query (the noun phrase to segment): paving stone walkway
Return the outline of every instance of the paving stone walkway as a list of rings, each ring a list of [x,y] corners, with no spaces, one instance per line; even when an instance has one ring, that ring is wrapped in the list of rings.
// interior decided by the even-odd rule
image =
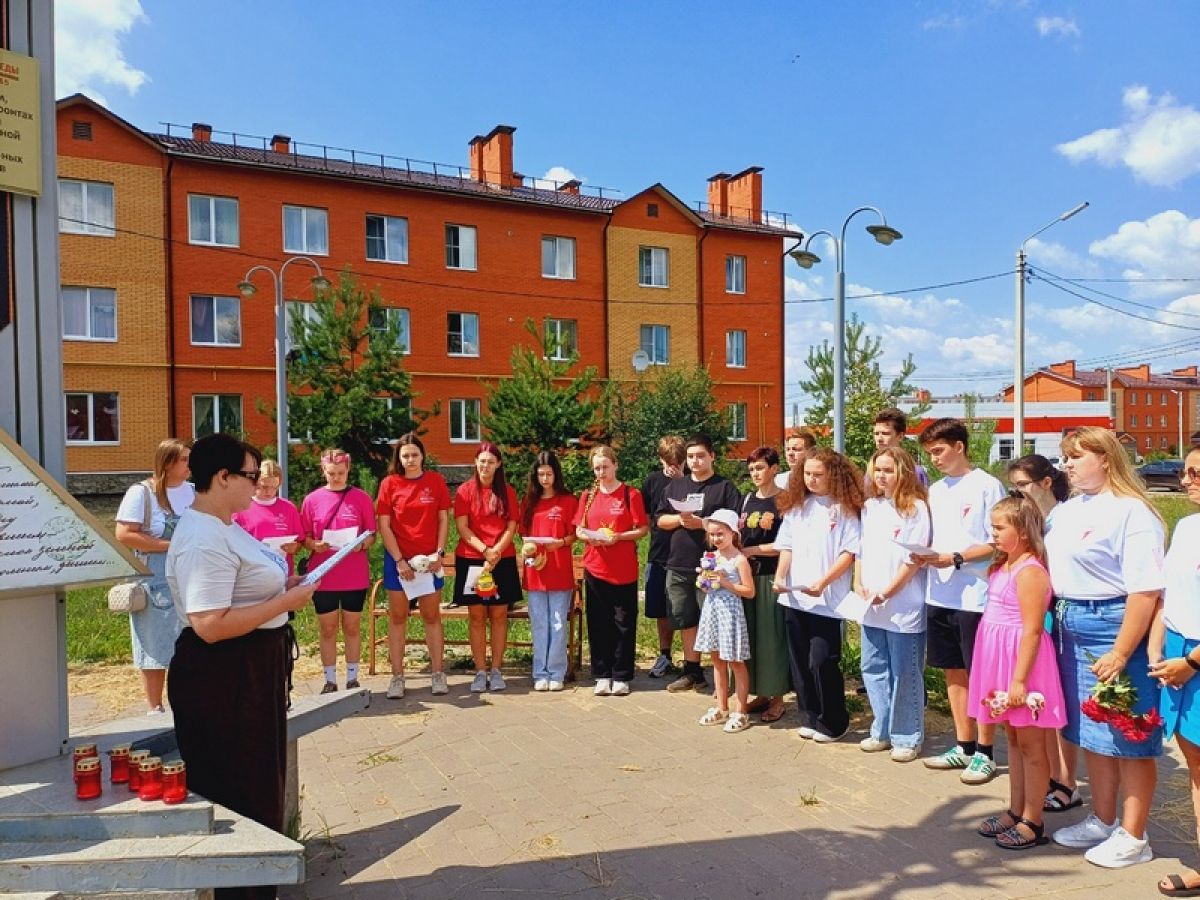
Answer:
[[[466,676],[452,676],[449,697],[431,697],[426,676],[409,677],[409,696],[401,702],[384,699],[385,677],[363,680],[376,691],[370,710],[300,741],[304,839],[310,848],[306,884],[280,889],[283,899],[570,897],[645,900],[652,898],[999,898],[1003,897],[1134,898],[1157,896],[1155,881],[1196,856],[1185,769],[1176,754],[1164,759],[1151,836],[1157,858],[1150,864],[1115,872],[1091,866],[1077,852],[1047,848],[1021,853],[1002,851],[972,832],[977,820],[1006,808],[1007,778],[974,789],[960,784],[956,773],[938,773],[859,750],[855,731],[841,744],[821,746],[796,738],[794,716],[735,735],[694,724],[709,703],[703,695],[668,695],[660,684],[640,676],[628,698],[595,698],[588,680],[559,694],[533,693],[528,678],[517,674],[504,694],[470,696]],[[1070,824],[1081,816],[1077,811],[1046,817],[1050,826]]]

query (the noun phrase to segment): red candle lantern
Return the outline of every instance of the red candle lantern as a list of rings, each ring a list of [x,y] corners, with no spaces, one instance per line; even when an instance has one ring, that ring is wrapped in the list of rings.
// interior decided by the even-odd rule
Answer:
[[[78,800],[90,800],[99,797],[102,791],[101,778],[101,763],[98,756],[87,756],[79,758],[75,763],[75,772],[76,794]]]
[[[98,752],[96,743],[84,743],[76,746],[73,750],[73,770],[76,782],[78,782],[78,775],[74,767],[81,759],[94,757],[98,758]]]
[[[175,760],[163,764],[162,769],[163,790],[162,797],[163,802],[167,804],[176,804],[184,802],[188,795],[188,789],[186,783],[186,766],[182,760]]]
[[[138,793],[139,798],[144,801],[158,800],[162,797],[163,789],[162,764],[161,757],[148,756],[139,763],[140,782]]]
[[[140,766],[141,762],[148,758],[151,753],[147,750],[144,749],[132,751],[129,755],[128,776],[128,786],[130,791],[134,793],[138,793],[141,785],[141,779]]]
[[[129,765],[131,749],[131,744],[119,744],[109,749],[110,761],[110,782],[115,785],[129,783]]]

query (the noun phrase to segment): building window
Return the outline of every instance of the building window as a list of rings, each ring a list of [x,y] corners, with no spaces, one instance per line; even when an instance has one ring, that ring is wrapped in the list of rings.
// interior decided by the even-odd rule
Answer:
[[[747,405],[744,403],[734,403],[729,405],[730,429],[729,439],[735,441],[745,441],[747,438]]]
[[[192,345],[241,346],[240,316],[240,300],[234,297],[192,296],[190,300],[191,326],[190,332]]]
[[[1160,405],[1164,406],[1167,405],[1168,400],[1167,399],[1167,393],[1164,392],[1160,394]]]
[[[451,269],[476,270],[477,266],[476,239],[476,228],[471,226],[448,224],[445,227],[445,247],[446,267]]]
[[[398,263],[408,263],[408,223],[407,218],[376,215],[366,215],[366,256],[368,260]]]
[[[746,256],[728,255],[726,259],[726,293],[744,294],[746,290]]]
[[[234,247],[239,246],[239,215],[238,200],[230,198],[198,195],[189,195],[188,200],[189,222],[189,243]]]
[[[286,341],[285,352],[291,352],[292,348],[299,342],[296,320],[301,318],[311,327],[320,323],[320,314],[315,303],[299,301],[286,301],[285,305],[286,325]]]
[[[1136,392],[1130,391],[1129,394],[1129,405],[1137,405],[1137,396],[1138,396]]]
[[[1160,444],[1161,449],[1166,450],[1168,447],[1168,438],[1162,436]]]
[[[449,404],[450,422],[449,428],[451,443],[472,443],[480,441],[480,399],[451,399]]]
[[[1087,391],[1086,398],[1087,401],[1098,401],[1098,396],[1096,391]]]
[[[667,248],[647,247],[640,247],[639,252],[639,286],[667,287],[669,282],[669,252]]]
[[[59,180],[59,231],[65,233],[107,236],[115,236],[114,188],[112,184],[98,182],[67,180]]]
[[[1160,427],[1167,427],[1167,415],[1160,415]]]
[[[1147,391],[1145,397],[1145,402],[1147,406],[1153,406],[1153,396],[1151,392]]]
[[[243,434],[242,395],[223,394],[207,395],[198,394],[193,396],[193,436],[197,438],[216,433],[223,433],[238,435]]]
[[[1153,445],[1152,437],[1148,435],[1145,438],[1145,449],[1152,449]]]
[[[452,312],[447,315],[448,340],[447,351],[450,356],[464,356],[475,357],[479,356],[479,318],[477,314]]]
[[[73,340],[116,341],[116,293],[114,289],[89,287],[64,287],[62,289],[63,311],[63,338]]]
[[[575,279],[575,238],[548,236],[542,238],[542,275],[547,278],[570,279]]]
[[[746,364],[746,330],[731,330],[726,332],[726,366],[731,367],[744,368]]]
[[[1014,438],[1000,438],[998,441],[998,459],[1005,461],[1013,459]]]
[[[1128,418],[1129,420],[1129,428],[1137,428],[1137,416],[1131,413]]]
[[[669,326],[663,325],[640,325],[640,349],[647,354],[652,365],[667,365],[669,361]]]
[[[119,395],[113,391],[92,393],[65,393],[65,404],[66,440],[68,444],[119,444]]]
[[[379,332],[385,331],[391,326],[395,326],[397,330],[395,349],[401,354],[407,354],[411,353],[410,332],[410,317],[408,309],[400,308],[381,307],[370,310],[370,327]]]
[[[657,218],[659,213],[659,208],[657,203],[647,203],[647,217],[652,218]]]
[[[326,209],[285,205],[283,209],[284,231],[284,252],[328,255],[328,213]]]
[[[544,323],[545,335],[547,343],[550,347],[550,359],[558,361],[567,361],[574,357],[577,352],[577,324],[575,320],[547,318]]]

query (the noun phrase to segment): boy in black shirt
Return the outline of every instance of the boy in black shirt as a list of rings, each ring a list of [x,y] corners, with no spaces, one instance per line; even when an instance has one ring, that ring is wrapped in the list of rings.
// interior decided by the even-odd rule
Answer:
[[[668,617],[666,593],[666,577],[671,533],[658,528],[655,513],[662,500],[665,489],[672,481],[684,474],[685,444],[681,437],[670,435],[660,439],[657,450],[662,467],[650,473],[643,482],[642,491],[650,521],[650,540],[645,572],[645,593],[644,616],[656,620],[660,649],[660,654],[647,674],[653,678],[658,678],[677,671],[670,660],[675,630]]]

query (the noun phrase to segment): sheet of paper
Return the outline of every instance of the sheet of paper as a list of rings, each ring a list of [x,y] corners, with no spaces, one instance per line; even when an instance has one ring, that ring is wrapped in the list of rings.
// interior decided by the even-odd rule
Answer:
[[[262,537],[260,541],[276,552],[283,553],[282,549],[283,545],[296,541],[298,535],[293,534],[291,535]]]
[[[550,537],[521,537],[521,541],[524,543],[529,543],[541,545],[547,545],[556,542],[558,539]]]
[[[433,574],[428,572],[420,573],[414,571],[412,580],[400,579],[401,589],[409,599],[427,596],[427,595],[437,593]]]
[[[328,544],[334,550],[340,549],[355,540],[359,531],[355,525],[350,527],[337,529],[327,529],[323,531],[321,540]]]
[[[303,579],[302,584],[307,585],[312,584],[319,580],[352,552],[369,537],[374,533],[368,530],[340,549],[329,558],[315,568],[309,571]]]
[[[806,585],[786,585],[778,590],[777,588],[777,593],[806,593],[810,588]]]
[[[839,601],[834,606],[834,610],[844,619],[855,621],[861,624],[865,617],[867,611],[871,605],[868,601],[855,591],[850,591]]]
[[[483,565],[469,567],[465,578],[462,592],[464,595],[469,594],[474,595],[476,585],[483,571]]]
[[[607,541],[608,536],[600,531],[580,527],[579,532],[586,540]]]
[[[896,540],[894,543],[906,550],[914,557],[930,557],[939,555],[937,551],[927,546],[907,543]]]
[[[690,497],[683,500],[668,499],[671,506],[677,513],[691,513],[698,514],[703,508],[703,497]]]

